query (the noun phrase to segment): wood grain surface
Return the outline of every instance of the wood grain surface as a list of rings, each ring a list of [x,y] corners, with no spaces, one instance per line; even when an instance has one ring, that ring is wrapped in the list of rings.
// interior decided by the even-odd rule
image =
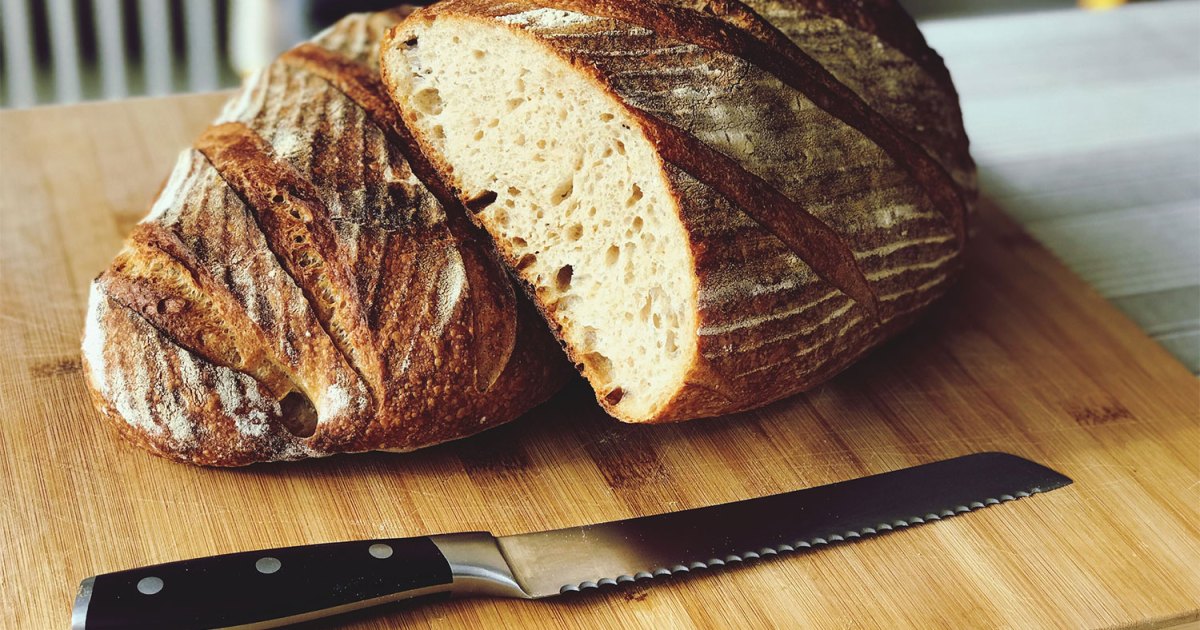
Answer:
[[[78,580],[92,574],[201,555],[304,543],[480,529],[507,534],[701,506],[812,486],[982,450],[1006,450],[1050,465],[1077,480],[1065,489],[890,535],[751,564],[540,602],[473,600],[390,608],[342,620],[349,626],[599,626],[610,627],[765,626],[868,627],[931,626],[1093,627],[1184,622],[1200,617],[1200,382],[993,206],[987,206],[964,280],[918,326],[824,387],[753,413],[674,426],[625,426],[603,416],[579,384],[524,419],[471,439],[406,455],[368,454],[233,470],[199,469],[155,458],[122,442],[91,408],[80,371],[79,343],[88,281],[108,264],[127,231],[141,218],[176,153],[204,127],[227,95],[208,95],[0,113],[0,481],[0,626],[23,628],[66,627]]]

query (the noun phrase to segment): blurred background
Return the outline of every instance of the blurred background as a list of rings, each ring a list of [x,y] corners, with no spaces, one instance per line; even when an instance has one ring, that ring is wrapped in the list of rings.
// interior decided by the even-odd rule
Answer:
[[[394,6],[393,0],[0,0],[0,56],[0,107],[11,108],[47,104],[213,90],[236,86],[240,77],[269,62],[278,53],[308,37],[347,13]],[[1124,3],[1120,0],[901,0],[918,19],[922,19],[1059,9],[1104,10]]]

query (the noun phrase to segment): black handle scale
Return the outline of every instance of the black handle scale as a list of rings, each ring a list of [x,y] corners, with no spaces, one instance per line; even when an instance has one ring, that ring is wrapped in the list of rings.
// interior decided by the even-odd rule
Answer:
[[[389,601],[440,593],[448,596],[452,576],[448,561],[429,537],[322,544],[237,553],[157,565],[95,576],[86,611],[85,627],[89,630],[159,628],[214,628],[259,624],[263,627],[292,623]]]

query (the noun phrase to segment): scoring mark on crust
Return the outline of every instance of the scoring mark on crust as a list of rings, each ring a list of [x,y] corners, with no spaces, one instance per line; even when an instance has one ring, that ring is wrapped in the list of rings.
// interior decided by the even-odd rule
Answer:
[[[953,229],[960,247],[965,244],[966,203],[949,174],[924,148],[902,132],[775,27],[742,2],[729,0],[706,3],[711,13],[704,13],[691,8],[648,3],[588,2],[581,0],[542,0],[546,6],[619,20],[695,45],[739,57],[772,74],[786,85],[798,91],[819,108],[857,130],[890,155],[922,188]]]

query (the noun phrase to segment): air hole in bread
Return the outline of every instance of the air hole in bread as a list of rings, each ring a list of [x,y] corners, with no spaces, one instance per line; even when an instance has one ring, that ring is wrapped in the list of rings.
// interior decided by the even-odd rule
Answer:
[[[423,90],[419,93],[414,95],[413,104],[416,108],[424,114],[436,116],[443,111],[443,102],[439,90],[431,88]]]
[[[584,355],[584,362],[587,367],[594,371],[595,375],[603,382],[607,382],[609,380],[612,368],[612,361],[606,356],[598,352],[592,352]]]
[[[559,269],[555,276],[556,289],[561,293],[564,293],[570,289],[571,282],[573,274],[573,269],[571,265],[565,265]]]
[[[606,252],[605,259],[606,266],[613,266],[618,262],[620,255],[620,247],[616,245],[611,245]]]
[[[626,200],[625,205],[629,208],[634,206],[643,199],[644,195],[641,189],[637,184],[633,184],[629,198]]]
[[[550,201],[552,205],[558,205],[570,198],[574,191],[574,181],[573,177],[563,182],[553,190],[550,196]]]
[[[318,416],[317,411],[311,400],[301,392],[293,391],[285,396],[280,402],[282,412],[280,421],[283,427],[292,435],[303,438],[311,437],[316,431]]]

